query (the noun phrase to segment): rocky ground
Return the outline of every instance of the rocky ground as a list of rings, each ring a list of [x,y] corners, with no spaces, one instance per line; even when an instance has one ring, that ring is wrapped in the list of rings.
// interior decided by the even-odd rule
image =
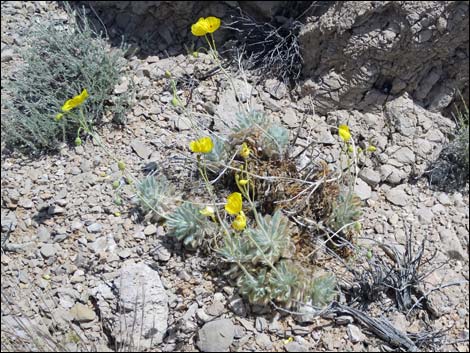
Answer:
[[[27,350],[34,346],[23,326],[47,330],[69,350],[86,347],[109,351],[132,346],[158,351],[371,351],[378,350],[384,343],[351,316],[306,318],[268,308],[248,305],[218,271],[215,260],[203,253],[186,251],[175,241],[166,237],[166,227],[145,222],[132,205],[133,190],[125,185],[115,191],[111,183],[122,178],[117,166],[93,141],[86,141],[82,146],[71,148],[64,146],[58,154],[32,160],[22,156],[2,154],[2,202],[1,209],[2,243],[1,269],[2,274],[2,350],[11,349],[4,337],[21,337]],[[273,80],[261,80],[247,72],[248,83],[237,77],[235,84],[245,101],[285,124],[295,134],[302,120],[306,119],[305,129],[300,133],[299,146],[307,145],[313,137],[320,157],[335,166],[339,153],[339,144],[332,126],[347,122],[353,135],[372,142],[378,149],[374,156],[366,158],[355,190],[363,201],[363,234],[358,240],[358,245],[372,248],[375,256],[385,256],[382,249],[374,247],[377,241],[403,248],[408,233],[416,245],[426,238],[426,254],[437,253],[426,269],[436,268],[422,283],[434,310],[434,318],[423,311],[408,316],[397,311],[390,299],[370,305],[367,312],[373,317],[385,317],[398,329],[409,334],[446,329],[439,350],[468,351],[469,325],[468,279],[469,213],[468,189],[449,193],[431,190],[426,179],[416,179],[438,155],[455,124],[452,120],[418,107],[406,94],[387,102],[382,110],[368,113],[340,110],[318,115],[311,111],[308,99]],[[172,106],[164,71],[169,70],[177,77],[211,67],[210,61],[202,54],[197,58],[187,55],[134,57],[128,58],[128,73],[136,85],[136,102],[123,129],[106,126],[99,132],[112,152],[123,160],[132,174],[140,179],[144,174],[142,168],[152,161],[181,190],[200,188],[196,169],[187,148],[188,141],[195,137],[189,121]],[[53,20],[67,21],[67,15],[54,2],[2,2],[2,82],[19,62],[17,51],[31,21]],[[191,97],[200,127],[213,124],[219,132],[233,121],[238,102],[221,72],[199,82]],[[116,90],[117,95],[131,88],[129,81],[123,80]],[[153,327],[159,332],[150,339],[140,335]],[[117,195],[125,201],[121,206],[115,203]],[[355,266],[360,259],[352,258],[348,264]]]

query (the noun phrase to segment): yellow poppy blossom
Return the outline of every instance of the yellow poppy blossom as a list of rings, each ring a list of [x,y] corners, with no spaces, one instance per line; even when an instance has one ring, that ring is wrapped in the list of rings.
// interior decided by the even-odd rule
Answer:
[[[240,211],[240,212],[232,223],[232,228],[233,228],[238,231],[241,231],[245,229],[246,227],[246,217],[243,211]]]
[[[244,142],[241,147],[240,155],[245,159],[247,159],[249,156],[251,151],[247,144]]]
[[[208,33],[212,33],[214,32],[220,27],[221,21],[220,19],[216,17],[211,16],[206,18],[201,17],[196,23],[191,26],[191,31],[193,35],[198,36],[203,36],[207,34]]]
[[[350,140],[351,136],[350,131],[348,126],[343,124],[344,125],[339,125],[338,132],[341,139],[346,142]]]
[[[234,192],[227,197],[227,202],[225,206],[225,210],[231,215],[235,215],[239,214],[242,210],[242,197],[241,193],[237,192]]]
[[[191,141],[189,146],[191,151],[197,153],[209,153],[212,151],[213,147],[213,143],[210,137],[204,137],[195,141]]]
[[[220,26],[221,25],[221,21],[219,18],[212,16],[205,18],[206,23],[208,27],[208,33],[212,33],[216,31]]]
[[[86,89],[83,89],[83,90],[80,95],[78,95],[66,101],[64,105],[62,107],[62,111],[64,112],[68,112],[73,109],[81,105],[88,97],[88,93]]]

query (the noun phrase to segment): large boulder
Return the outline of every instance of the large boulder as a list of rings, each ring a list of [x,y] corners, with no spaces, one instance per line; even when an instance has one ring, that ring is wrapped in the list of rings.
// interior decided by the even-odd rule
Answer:
[[[386,100],[389,93],[393,96],[399,96],[405,92],[409,93],[413,100],[429,110],[443,112],[458,96],[458,90],[462,92],[464,97],[468,97],[469,63],[469,2],[451,1],[409,1],[405,2],[385,1],[336,1],[325,2],[317,7],[300,34],[300,40],[304,62],[303,72],[306,79],[302,86],[302,95],[314,97],[317,112],[323,113],[333,109],[347,109],[370,110],[375,107],[380,107]]]

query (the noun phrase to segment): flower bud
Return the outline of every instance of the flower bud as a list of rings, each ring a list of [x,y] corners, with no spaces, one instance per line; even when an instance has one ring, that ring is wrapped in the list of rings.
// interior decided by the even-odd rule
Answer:
[[[82,141],[80,137],[76,137],[75,141],[75,145],[77,146],[81,146],[82,145]]]
[[[122,161],[120,161],[116,164],[118,165],[118,169],[121,171],[124,171],[126,167],[126,164]]]

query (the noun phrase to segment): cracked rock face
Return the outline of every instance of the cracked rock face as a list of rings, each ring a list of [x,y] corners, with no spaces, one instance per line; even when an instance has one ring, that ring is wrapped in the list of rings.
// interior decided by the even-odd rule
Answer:
[[[413,1],[402,3],[389,1],[373,2],[366,1],[358,2],[348,1],[344,2],[329,2],[319,7],[315,15],[309,18],[309,23],[302,29],[299,40],[301,44],[304,63],[303,73],[307,78],[302,87],[303,95],[312,95],[318,112],[341,108],[351,108],[368,111],[372,106],[381,106],[386,100],[389,93],[393,96],[399,96],[406,92],[417,102],[429,110],[441,112],[458,98],[458,90],[468,97],[468,78],[469,36],[468,3],[461,2]]]

